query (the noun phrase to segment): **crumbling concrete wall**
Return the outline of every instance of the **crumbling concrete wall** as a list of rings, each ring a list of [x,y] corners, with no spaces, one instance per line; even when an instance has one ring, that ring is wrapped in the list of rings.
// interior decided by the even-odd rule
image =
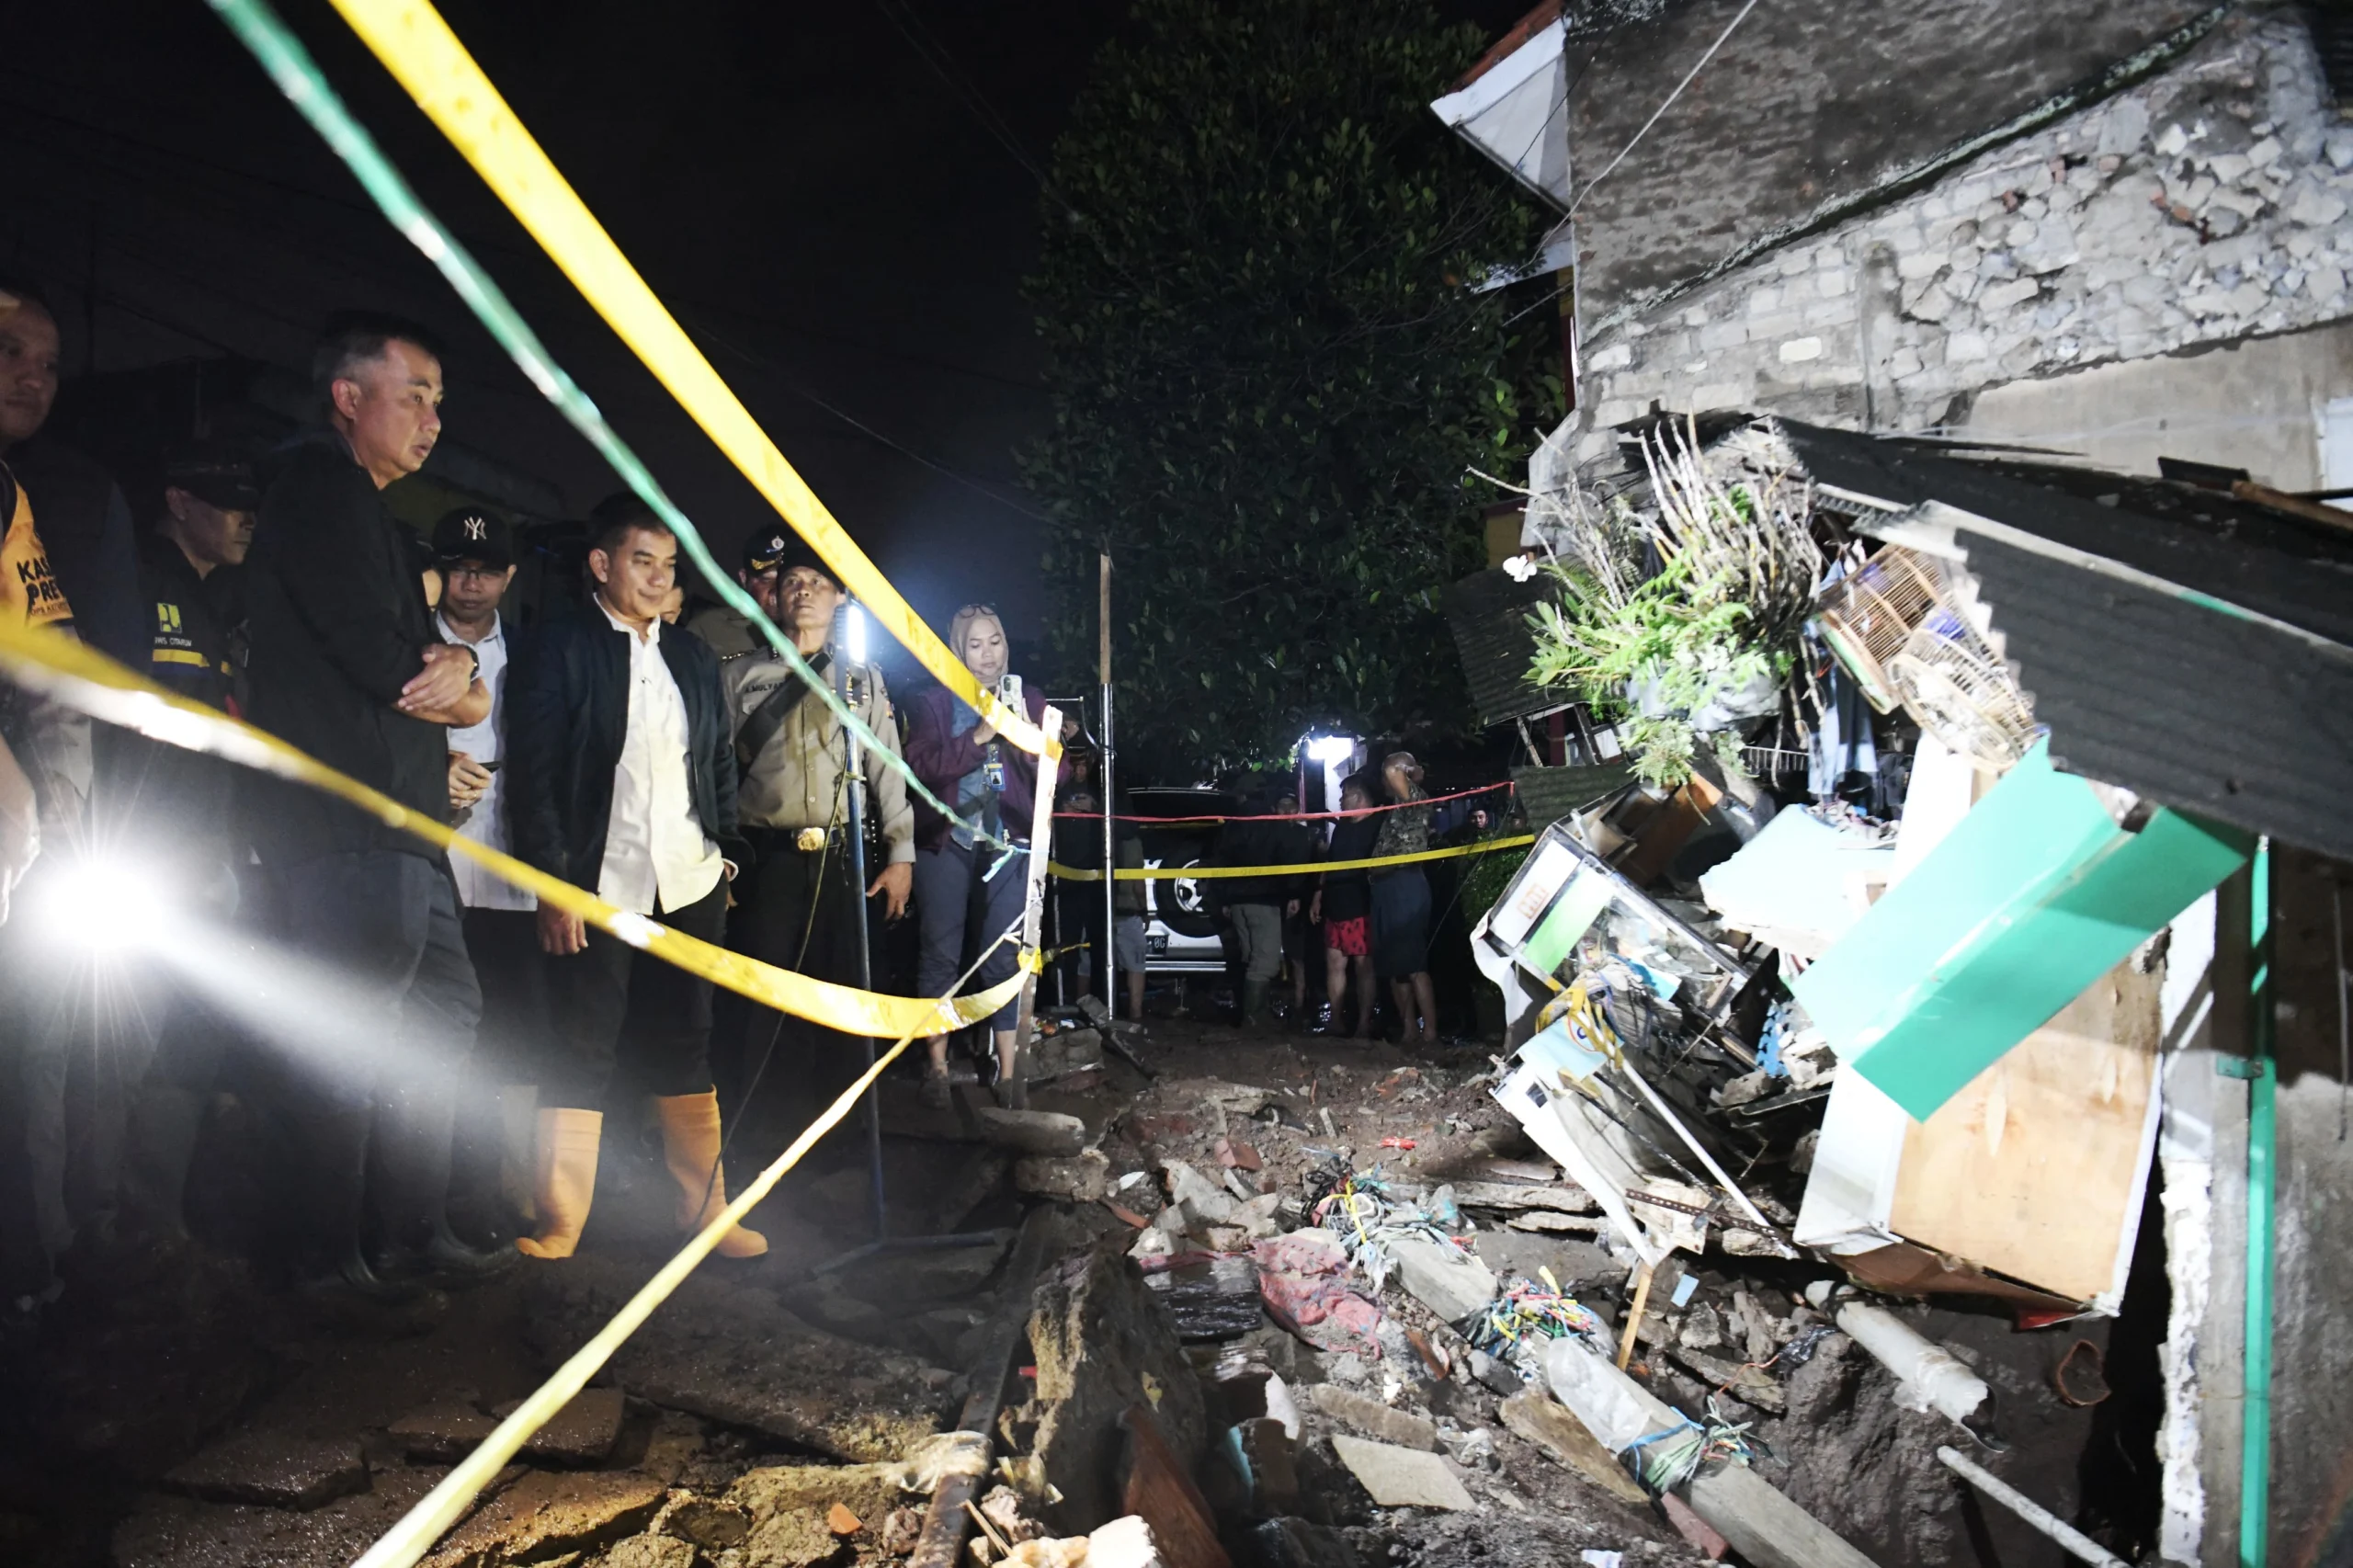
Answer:
[[[1938,182],[1609,326],[1587,317],[1580,409],[1539,455],[1532,478],[1543,489],[1610,454],[1610,426],[1650,412],[1751,407],[1847,427],[1920,430],[1966,427],[1974,398],[1990,386],[2301,329],[2353,316],[2353,127],[2339,124],[2306,28],[2291,13],[2234,14],[2163,72],[2052,127],[1988,151]]]
[[[1612,7],[1606,30],[1569,40],[1572,76],[1580,83],[1568,117],[1569,154],[1579,185],[1593,179],[1631,143],[1633,148],[1578,208],[1582,304],[1591,320],[1709,267],[1747,241],[1857,194],[2098,74],[2200,16],[2207,0],[2107,0],[2102,4],[2052,5],[2048,0],[1907,0],[1906,4],[1760,5],[1748,14],[1688,91],[1645,131],[1643,127],[1672,88],[1741,10],[1744,0],[1684,0],[1637,17]]]
[[[2274,853],[2274,950],[2279,1083],[2272,1411],[2271,1563],[2329,1564],[2353,1562],[2353,1317],[2343,1305],[2353,1299],[2353,1109],[2341,1053],[2337,901],[2353,921],[2353,867],[2300,851]]]

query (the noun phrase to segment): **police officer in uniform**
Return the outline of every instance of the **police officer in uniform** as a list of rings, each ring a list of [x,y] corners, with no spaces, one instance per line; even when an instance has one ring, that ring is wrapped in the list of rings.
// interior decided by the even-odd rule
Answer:
[[[866,821],[880,841],[869,856],[870,883],[861,891],[853,880],[846,733],[833,713],[775,651],[762,647],[722,666],[734,733],[741,829],[758,855],[749,892],[742,889],[731,940],[748,957],[836,983],[861,984],[859,898],[880,896],[889,920],[904,915],[913,887],[914,819],[903,775],[879,760],[863,763]],[[839,682],[835,661],[847,655],[829,644],[844,593],[823,562],[795,537],[779,532],[756,537],[745,551],[745,582],[755,586],[801,654],[830,685]],[[864,1065],[849,1038],[765,1009],[751,1009],[745,1039],[744,1072],[784,1085],[778,1097],[785,1113],[830,1099]],[[881,672],[870,663],[847,671],[852,708],[895,757],[900,742]]]
[[[119,1181],[135,1227],[153,1237],[175,1240],[186,1235],[182,1195],[208,1101],[234,1031],[199,995],[160,972],[143,970],[134,980],[143,1004],[109,1015],[115,1028],[97,1054],[91,1099],[91,1185],[101,1213],[114,1210]],[[165,453],[162,510],[139,563],[138,588],[149,642],[146,675],[157,684],[224,712],[239,713],[244,659],[240,572],[252,540],[260,494],[250,452],[233,442],[194,442]],[[156,874],[168,899],[206,917],[234,916],[253,879],[237,875],[246,860],[235,818],[236,769],[220,758],[145,739],[126,731],[101,731],[105,788],[100,799],[115,854],[125,852]]]

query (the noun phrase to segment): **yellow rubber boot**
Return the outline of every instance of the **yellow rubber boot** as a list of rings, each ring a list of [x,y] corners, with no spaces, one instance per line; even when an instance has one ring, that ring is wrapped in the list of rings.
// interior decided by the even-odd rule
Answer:
[[[715,1171],[722,1147],[722,1126],[716,1094],[714,1090],[696,1095],[655,1097],[663,1131],[667,1167],[681,1189],[676,1221],[682,1231],[697,1233],[727,1207],[723,1173]],[[767,1242],[759,1233],[739,1226],[732,1228],[716,1247],[722,1256],[740,1259],[759,1256],[767,1251]]]
[[[569,1108],[540,1108],[537,1114],[534,1142],[534,1202],[540,1229],[537,1236],[518,1238],[516,1246],[528,1256],[550,1259],[573,1256],[590,1211],[595,1189],[603,1118],[600,1112]]]

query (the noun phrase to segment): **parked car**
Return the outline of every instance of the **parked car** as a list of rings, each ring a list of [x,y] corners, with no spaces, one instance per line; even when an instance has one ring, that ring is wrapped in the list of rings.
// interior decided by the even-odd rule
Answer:
[[[1211,881],[1183,877],[1147,881],[1146,948],[1149,974],[1222,973],[1226,961],[1211,895]],[[1196,868],[1208,860],[1216,841],[1218,822],[1199,820],[1238,814],[1243,803],[1238,796],[1214,789],[1161,788],[1130,790],[1131,810],[1142,820],[1138,825],[1147,869]]]

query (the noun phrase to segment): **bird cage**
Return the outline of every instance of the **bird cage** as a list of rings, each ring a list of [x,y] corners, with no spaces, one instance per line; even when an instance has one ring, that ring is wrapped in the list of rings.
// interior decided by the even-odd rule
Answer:
[[[1815,611],[1822,637],[1855,678],[1871,704],[1880,712],[1891,712],[1902,699],[1887,667],[1938,606],[1950,604],[1943,567],[1935,558],[1890,544],[1823,591]]]
[[[1988,768],[2006,769],[2019,760],[2034,743],[2035,726],[2030,703],[1992,646],[1959,613],[1939,605],[1884,665],[1888,677],[1906,710],[1944,745]]]

